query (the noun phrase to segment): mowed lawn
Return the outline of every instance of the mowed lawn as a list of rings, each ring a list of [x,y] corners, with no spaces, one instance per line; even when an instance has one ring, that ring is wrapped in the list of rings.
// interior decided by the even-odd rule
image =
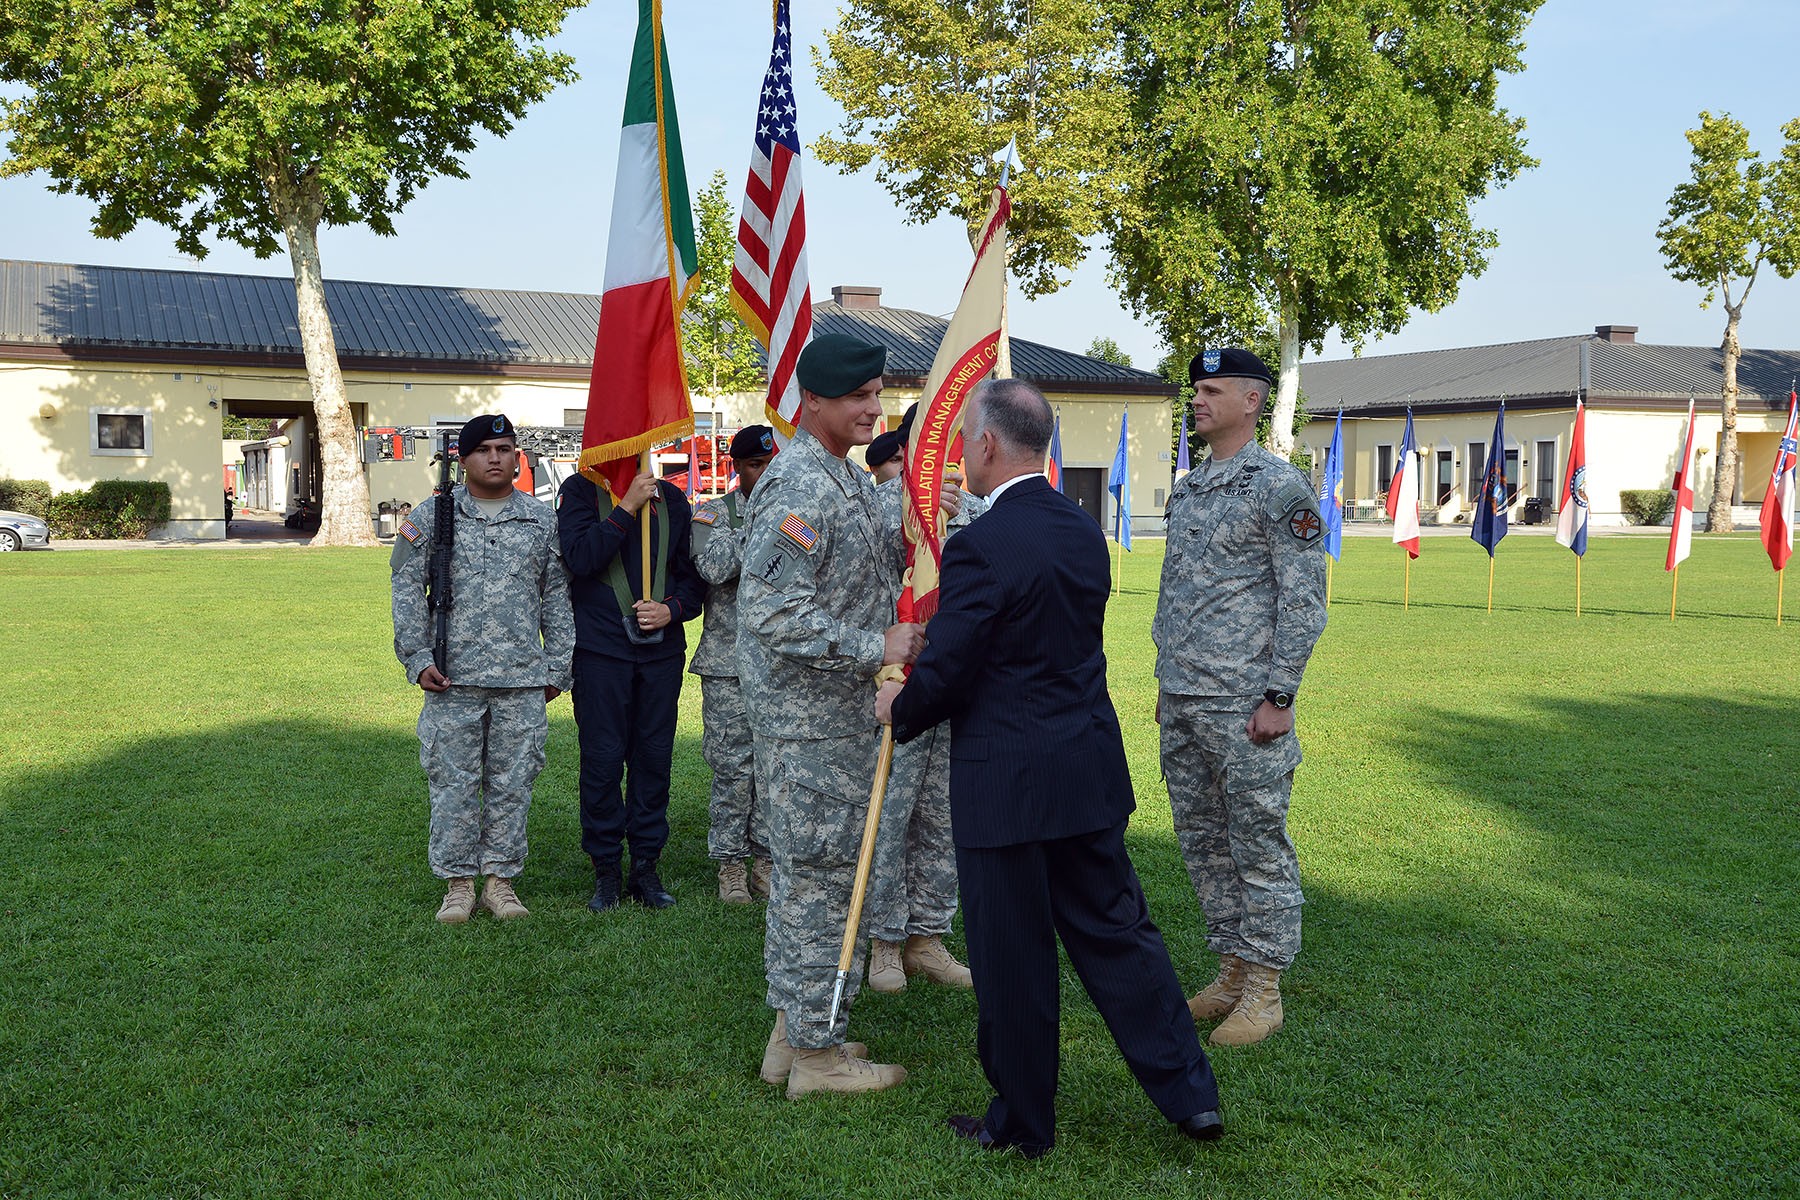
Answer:
[[[1466,539],[1427,539],[1403,610],[1401,553],[1384,539],[1348,538],[1328,628],[1301,695],[1304,752],[1292,820],[1307,889],[1305,952],[1284,981],[1289,1025],[1265,1046],[1216,1053],[1229,1135],[1211,1148],[1185,1143],[1140,1095],[1078,983],[1065,974],[1059,1149],[1039,1164],[977,1151],[941,1128],[945,1113],[978,1110],[988,1094],[975,1057],[973,996],[925,985],[858,1001],[852,1031],[913,1076],[893,1093],[789,1103],[754,1074],[770,1021],[762,1002],[762,909],[721,907],[704,849],[706,790],[696,686],[684,693],[666,878],[682,901],[673,911],[591,915],[576,818],[577,744],[567,699],[557,702],[521,888],[531,919],[445,929],[431,920],[441,889],[424,864],[426,801],[414,730],[419,701],[390,654],[386,554],[367,551],[61,551],[0,561],[6,732],[0,759],[0,1195],[186,1196],[1007,1197],[1790,1197],[1800,1194],[1800,903],[1795,900],[1800,620],[1774,625],[1774,578],[1754,537],[1698,538],[1673,625],[1660,539],[1597,536],[1587,559],[1583,617],[1572,615],[1574,558],[1545,537],[1503,543],[1490,615],[1485,554]],[[1111,676],[1139,791],[1131,848],[1186,987],[1198,988],[1214,969],[1173,837],[1155,752],[1151,641],[1160,544],[1142,541],[1110,613]]]

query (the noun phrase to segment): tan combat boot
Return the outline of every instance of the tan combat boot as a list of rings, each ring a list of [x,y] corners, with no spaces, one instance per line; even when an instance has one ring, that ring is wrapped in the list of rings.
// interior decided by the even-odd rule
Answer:
[[[475,896],[472,877],[457,877],[449,880],[446,894],[436,915],[436,920],[443,923],[458,924],[466,922],[472,914],[475,904]]]
[[[786,1038],[786,1011],[779,1011],[758,1073],[767,1084],[778,1085],[787,1082],[796,1052]],[[847,1042],[843,1048],[857,1058],[867,1058],[868,1050],[865,1044],[858,1042]]]
[[[1195,1021],[1220,1019],[1228,1015],[1237,1003],[1242,992],[1245,961],[1233,955],[1221,955],[1217,974],[1213,981],[1188,1001],[1188,1006]]]
[[[902,1066],[873,1063],[852,1054],[845,1044],[818,1049],[796,1049],[788,1080],[787,1099],[795,1100],[814,1092],[854,1093],[888,1089],[906,1080],[907,1074]]]
[[[749,886],[752,893],[758,899],[765,900],[769,899],[773,865],[771,859],[764,857],[753,857],[749,877]]]
[[[486,880],[478,906],[492,914],[498,920],[508,920],[528,917],[529,912],[516,895],[510,880],[491,875]]]
[[[938,935],[925,936],[913,935],[908,937],[902,956],[905,975],[923,974],[936,983],[959,988],[973,988],[972,975],[968,967],[956,960]]]
[[[1215,1045],[1243,1046],[1260,1042],[1281,1028],[1284,1018],[1279,986],[1280,971],[1247,961],[1243,968],[1243,983],[1241,997],[1226,1019],[1215,1028],[1208,1040]]]
[[[897,993],[906,989],[907,973],[902,964],[903,943],[871,939],[868,966],[868,985],[872,991],[884,993]]]
[[[739,860],[729,860],[721,863],[718,876],[719,884],[719,897],[722,902],[729,904],[749,904],[752,900],[748,885],[746,870],[743,862]]]

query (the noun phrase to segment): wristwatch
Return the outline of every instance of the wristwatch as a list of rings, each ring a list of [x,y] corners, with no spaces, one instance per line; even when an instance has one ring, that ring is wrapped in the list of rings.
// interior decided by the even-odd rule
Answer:
[[[1290,709],[1294,703],[1295,697],[1292,692],[1280,691],[1271,689],[1264,692],[1264,698],[1267,702],[1280,709]]]

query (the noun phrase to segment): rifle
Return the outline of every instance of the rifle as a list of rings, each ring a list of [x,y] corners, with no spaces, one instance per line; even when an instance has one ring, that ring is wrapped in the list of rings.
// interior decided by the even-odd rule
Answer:
[[[439,673],[447,679],[448,633],[449,617],[453,602],[451,562],[453,557],[455,513],[450,441],[451,433],[445,433],[442,444],[440,480],[434,493],[435,503],[432,546],[427,572],[428,582],[427,590],[428,608],[436,617],[433,649],[434,663]]]

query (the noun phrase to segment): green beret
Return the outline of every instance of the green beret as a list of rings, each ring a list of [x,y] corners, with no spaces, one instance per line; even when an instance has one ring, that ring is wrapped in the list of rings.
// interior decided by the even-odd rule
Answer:
[[[816,337],[801,351],[794,372],[800,387],[822,397],[833,398],[846,395],[885,372],[886,347],[841,334],[829,334]]]

